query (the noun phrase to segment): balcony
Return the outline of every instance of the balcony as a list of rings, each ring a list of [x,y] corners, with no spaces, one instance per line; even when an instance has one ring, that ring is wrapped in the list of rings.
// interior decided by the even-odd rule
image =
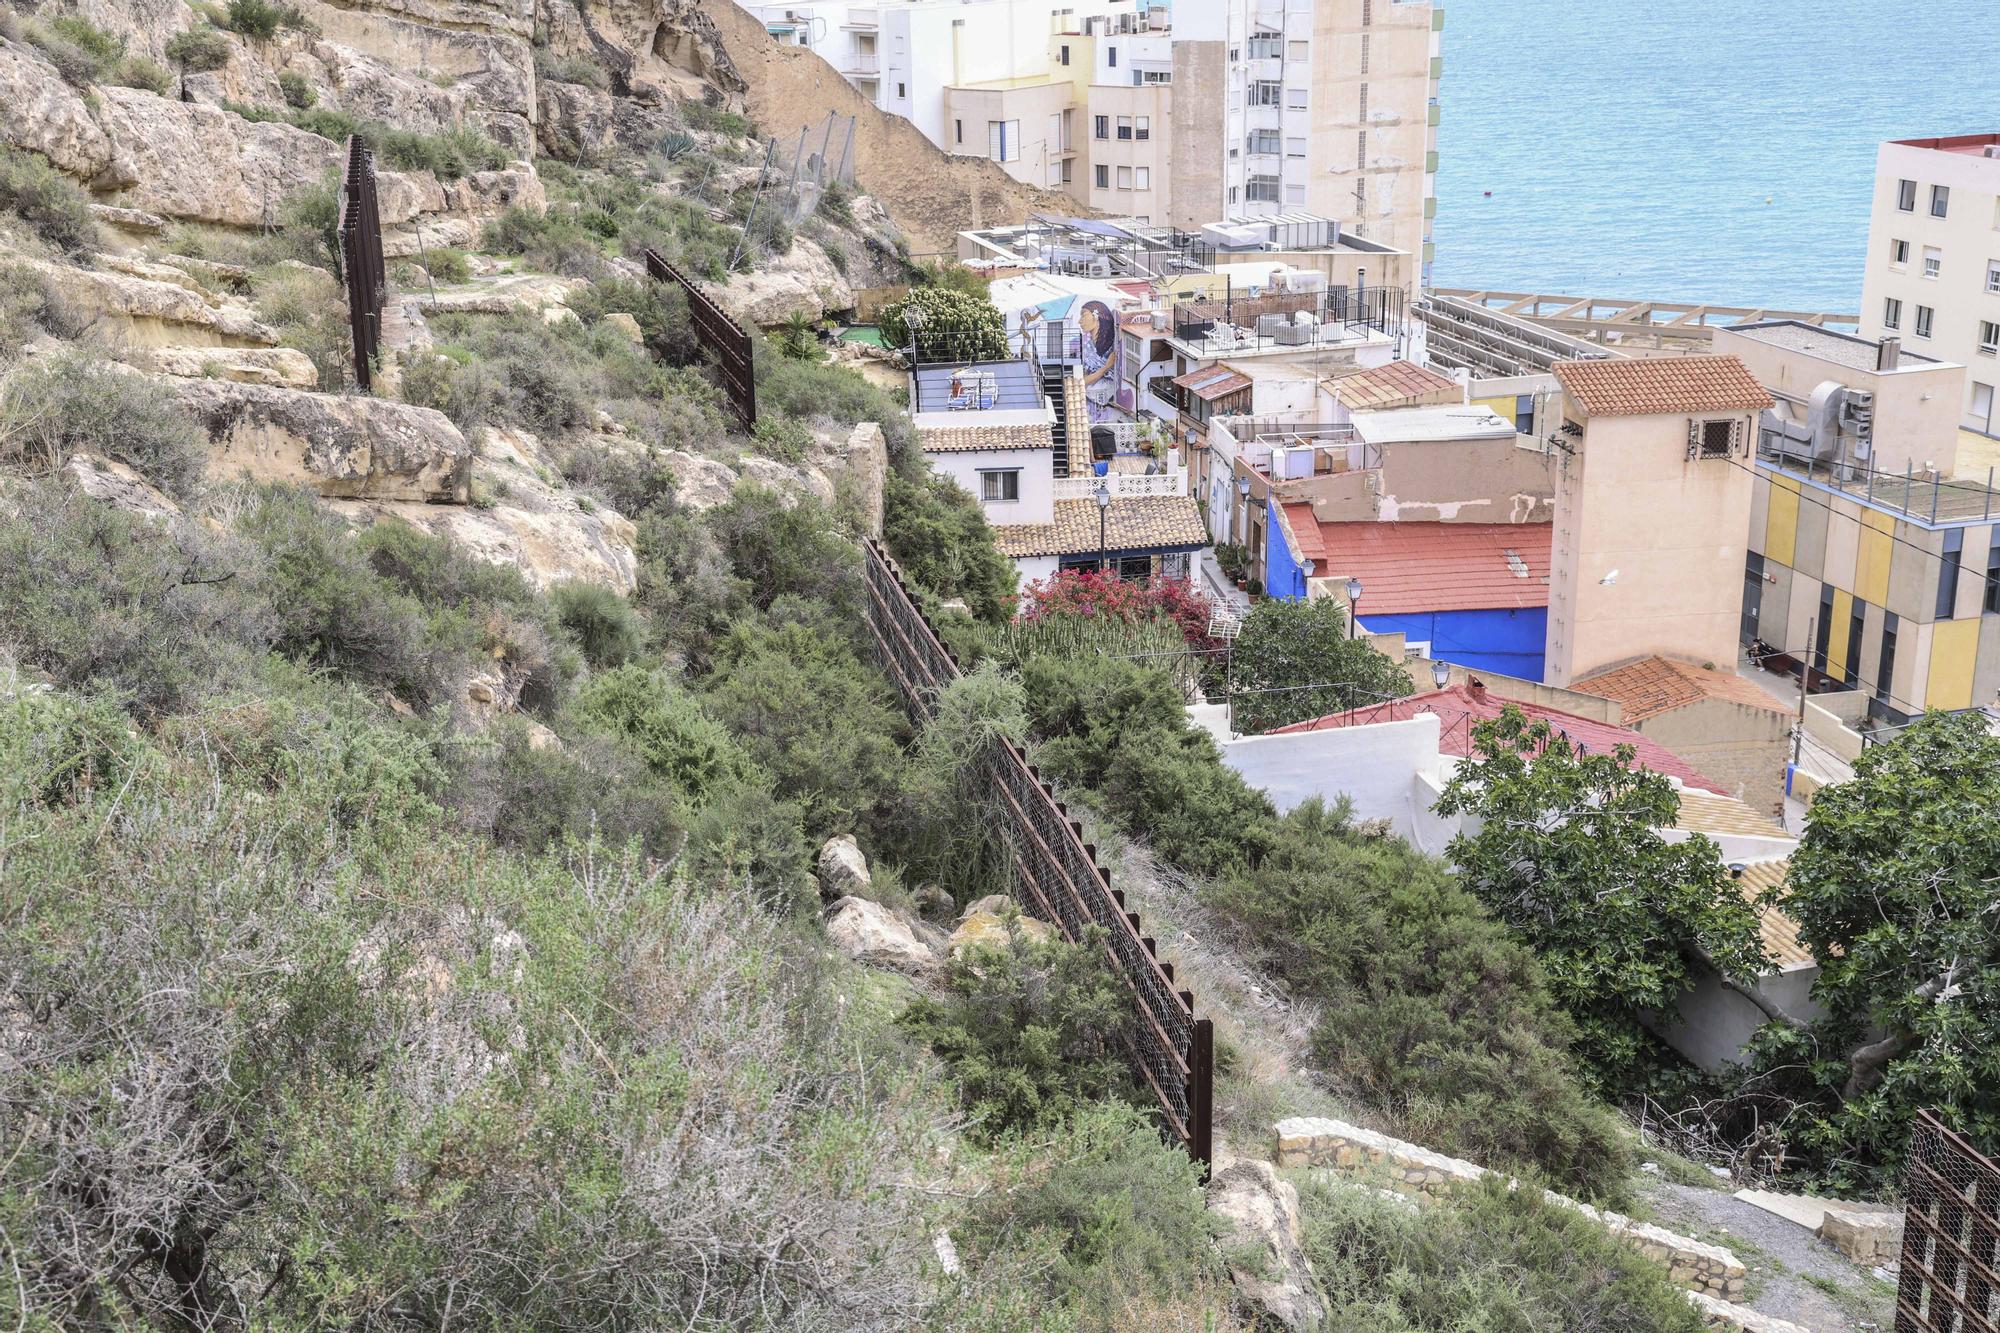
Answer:
[[[880,67],[879,53],[873,50],[852,52],[848,58],[847,73],[854,76],[872,78],[879,75]]]
[[[1188,493],[1188,473],[1184,469],[1151,474],[1112,473],[1103,477],[1089,476],[1062,478],[1054,482],[1054,499],[1058,501],[1092,499],[1099,484],[1104,485],[1113,500],[1152,497],[1185,497]]]
[[[841,26],[846,29],[865,30],[876,30],[879,26],[879,9],[875,7],[850,7],[847,12],[847,17]]]

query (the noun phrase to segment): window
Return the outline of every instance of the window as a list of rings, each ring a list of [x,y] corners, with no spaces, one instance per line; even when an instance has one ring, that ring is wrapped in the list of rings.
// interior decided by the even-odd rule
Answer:
[[[1923,271],[1922,276],[1927,279],[1935,279],[1940,276],[1942,259],[1941,249],[1937,247],[1925,246],[1923,252]]]
[[[1915,308],[1915,334],[1918,338],[1931,339],[1934,319],[1934,308],[1918,304]]]
[[[979,472],[982,502],[1013,502],[1019,500],[1020,469],[1005,470],[983,470]]]
[[[1690,421],[1688,457],[1705,459],[1728,458],[1735,452],[1742,427],[1742,420],[1735,418]]]
[[[1303,205],[1305,201],[1305,186],[1301,184],[1285,184],[1284,189],[1284,202],[1289,205],[1294,204]]]
[[[1282,58],[1282,38],[1274,35],[1257,35],[1249,38],[1247,45],[1248,56],[1250,60]]]
[[[1277,176],[1262,175],[1253,175],[1247,179],[1244,195],[1246,202],[1277,202],[1279,198],[1279,180]]]
[[[1930,193],[1930,205],[1929,212],[1932,217],[1942,219],[1948,216],[1949,188],[1942,185],[1932,185]]]
[[[1130,141],[1133,136],[1133,117],[1128,115],[1119,115],[1117,119],[1117,139]]]
[[[1984,611],[1991,613],[2000,611],[2000,532],[1996,532],[1990,541],[1986,580],[1982,602]]]
[[[1533,394],[1522,394],[1515,397],[1515,425],[1517,434],[1534,435],[1535,398]]]
[[[1288,137],[1285,141],[1285,156],[1295,158],[1302,158],[1306,156],[1306,139],[1302,137]]]
[[[1150,189],[1150,167],[1140,166],[1135,169],[1135,188],[1142,191]]]
[[[1275,130],[1251,130],[1246,151],[1253,155],[1274,155],[1279,152],[1281,143],[1280,133]]]
[[[1306,110],[1308,105],[1308,94],[1305,88],[1288,88],[1285,95],[1286,99],[1285,103],[1286,109],[1297,110]]]
[[[1136,116],[1135,121],[1135,137],[1139,140],[1150,140],[1150,116]]]
[[[1954,614],[1961,563],[1964,531],[1961,527],[1945,530],[1935,613],[1937,620],[1951,620]]]
[[[1094,169],[1094,181],[1096,188],[1103,189],[1109,188],[1109,166],[1102,164],[1097,164]]]
[[[1364,81],[1359,86],[1358,108],[1359,118],[1365,122],[1368,116],[1369,85]]]
[[[1884,305],[1883,323],[1885,328],[1891,330],[1900,329],[1901,325],[1902,301],[1896,298],[1886,298]]]
[[[1116,46],[1107,46],[1107,65],[1111,68],[1116,68],[1118,64],[1118,50]]]
[[[1989,321],[1980,321],[1978,351],[1985,355],[2000,355],[2000,323]]]
[[[1251,82],[1249,89],[1248,105],[1255,107],[1280,105],[1281,95],[1281,85],[1275,81],[1260,80]]]
[[[963,123],[962,119],[954,119],[955,135],[955,142],[961,144],[964,142]]]
[[[1898,210],[1904,212],[1914,212],[1916,207],[1917,187],[1915,180],[1900,180],[1898,184],[1897,205]]]
[[[1890,683],[1893,675],[1896,654],[1899,619],[1894,612],[1885,612],[1883,632],[1878,660],[1874,694],[1877,700],[1885,702],[1889,700]]]
[[[1856,597],[1852,603],[1845,669],[1845,674],[1849,684],[1858,688],[1861,683],[1861,675],[1863,640],[1865,636],[1865,609],[1868,604]]]
[[[1990,293],[2000,293],[2000,260],[1990,260],[1986,273],[1985,290]]]
[[[896,85],[896,97],[899,99],[906,99],[906,84],[899,81]]]
[[[1365,75],[1369,73],[1372,37],[1367,34],[1362,34],[1360,41],[1359,64],[1359,73]]]
[[[988,157],[995,161],[1008,162],[1019,160],[1020,155],[1020,122],[1016,120],[988,122]]]
[[[1110,117],[1106,115],[1094,115],[1093,120],[1093,135],[1098,140],[1108,140],[1110,132]]]
[[[1063,66],[1069,66],[1071,63],[1071,49],[1068,44],[1064,44],[1059,47],[1059,63]]]
[[[1994,412],[1996,394],[1994,386],[1976,381],[1972,383],[1970,416],[1975,429],[1991,432],[2000,426],[2000,420],[1996,420]]]
[[[1133,169],[1129,166],[1118,166],[1116,170],[1117,189],[1128,191],[1133,188]]]
[[[1910,245],[1907,240],[1892,240],[1890,262],[1892,266],[1900,268],[1906,267],[1909,261]]]
[[[1367,131],[1363,129],[1357,132],[1357,143],[1356,164],[1357,170],[1365,168],[1367,164]]]
[[[1292,40],[1287,45],[1287,57],[1291,62],[1304,63],[1309,57],[1309,43],[1304,40]]]

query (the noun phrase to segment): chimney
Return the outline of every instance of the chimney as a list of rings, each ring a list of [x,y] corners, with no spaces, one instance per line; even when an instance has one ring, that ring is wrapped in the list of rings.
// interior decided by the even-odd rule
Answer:
[[[1467,689],[1472,699],[1478,703],[1485,703],[1487,695],[1487,688],[1484,682],[1476,677],[1470,677],[1467,682]]]
[[[1879,343],[1876,367],[1878,371],[1896,370],[1899,366],[1901,341],[1899,337],[1883,337]]]

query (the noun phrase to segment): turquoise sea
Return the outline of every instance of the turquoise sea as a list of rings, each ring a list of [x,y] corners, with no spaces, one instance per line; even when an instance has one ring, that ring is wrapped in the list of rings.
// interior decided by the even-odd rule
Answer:
[[[1875,152],[1881,139],[2000,130],[2000,0],[1446,0],[1435,276],[1436,284],[1843,311],[1858,307]]]

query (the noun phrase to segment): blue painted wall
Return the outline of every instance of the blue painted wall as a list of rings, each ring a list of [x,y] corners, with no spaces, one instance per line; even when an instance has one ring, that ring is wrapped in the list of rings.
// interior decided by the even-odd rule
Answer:
[[[1403,633],[1410,642],[1429,641],[1432,657],[1473,668],[1541,682],[1545,669],[1546,609],[1478,610],[1385,615],[1368,615],[1364,595],[1360,623],[1364,630],[1374,633]]]
[[[1279,505],[1267,498],[1266,551],[1266,566],[1263,579],[1267,596],[1288,600],[1304,600],[1307,590],[1303,567],[1292,557],[1284,535],[1286,520]]]

